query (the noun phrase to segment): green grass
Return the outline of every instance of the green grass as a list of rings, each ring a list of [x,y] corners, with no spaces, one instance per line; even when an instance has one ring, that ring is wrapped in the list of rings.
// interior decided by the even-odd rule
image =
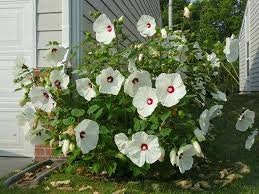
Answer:
[[[242,112],[242,108],[248,108],[256,112],[256,126],[259,130],[259,96],[233,96],[225,106],[224,109],[224,115],[214,122],[215,128],[218,129],[216,133],[216,141],[207,146],[208,148],[206,154],[212,161],[223,161],[220,167],[214,167],[219,169],[224,167],[224,166],[237,161],[241,161],[246,164],[251,168],[251,173],[244,176],[244,178],[236,181],[232,184],[226,187],[221,188],[219,187],[213,187],[213,189],[209,191],[199,192],[202,193],[231,194],[255,194],[259,193],[259,139],[257,138],[255,145],[250,152],[244,149],[244,145],[247,134],[240,133],[234,130],[236,120],[240,112]],[[88,177],[76,175],[68,175],[61,173],[57,173],[52,175],[49,179],[40,184],[37,188],[31,189],[20,189],[16,188],[10,189],[4,188],[2,185],[3,180],[0,180],[0,193],[9,194],[15,194],[26,193],[30,194],[55,193],[93,193],[93,191],[89,191],[79,192],[78,190],[81,186],[85,185],[85,186],[89,185],[93,187],[95,192],[96,191],[109,194],[115,191],[125,188],[127,193],[138,194],[144,193],[148,194],[155,193],[153,194],[162,193],[173,193],[178,194],[183,193],[190,194],[194,191],[179,189],[174,186],[174,180],[162,181],[152,181],[132,182],[104,180],[92,179]],[[65,180],[70,178],[72,187],[76,189],[73,191],[57,191],[50,186],[50,181]],[[45,191],[44,188],[49,185],[50,191]]]

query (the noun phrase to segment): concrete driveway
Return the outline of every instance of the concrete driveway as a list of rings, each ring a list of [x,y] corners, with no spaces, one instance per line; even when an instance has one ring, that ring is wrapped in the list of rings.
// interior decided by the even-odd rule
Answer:
[[[33,162],[33,159],[31,158],[12,157],[0,157],[0,178],[2,178],[9,175],[11,173],[18,169],[22,169],[24,168]]]

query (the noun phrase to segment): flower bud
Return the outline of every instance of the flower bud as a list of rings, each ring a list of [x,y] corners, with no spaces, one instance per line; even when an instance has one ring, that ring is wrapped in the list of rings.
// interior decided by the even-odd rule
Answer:
[[[72,153],[75,148],[75,144],[74,143],[70,143],[69,148],[69,149]]]
[[[184,10],[183,16],[187,18],[188,20],[190,17],[190,15],[191,13],[188,7],[185,7]]]
[[[141,53],[140,55],[139,53],[139,58],[137,59],[141,62],[143,59],[144,55]]]
[[[166,39],[167,37],[167,32],[164,27],[162,30],[161,28],[161,35],[163,39]]]
[[[124,16],[121,16],[118,20],[118,24],[123,24],[124,20]]]
[[[197,154],[196,155],[200,157],[204,157],[204,156],[201,149],[200,144],[199,145],[198,141],[193,141],[193,143],[192,144]]]
[[[70,142],[67,138],[66,140],[63,140],[62,151],[65,157],[66,157],[69,151],[69,148]]]
[[[164,161],[165,153],[165,152],[164,148],[160,147],[161,153],[161,157],[160,155],[159,161],[162,162]]]

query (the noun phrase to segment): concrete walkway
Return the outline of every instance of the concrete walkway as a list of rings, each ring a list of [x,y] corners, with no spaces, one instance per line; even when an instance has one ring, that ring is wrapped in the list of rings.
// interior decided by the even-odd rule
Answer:
[[[24,168],[33,162],[33,160],[32,158],[28,158],[12,157],[0,157],[0,178],[7,176],[11,173],[18,169],[22,169]]]

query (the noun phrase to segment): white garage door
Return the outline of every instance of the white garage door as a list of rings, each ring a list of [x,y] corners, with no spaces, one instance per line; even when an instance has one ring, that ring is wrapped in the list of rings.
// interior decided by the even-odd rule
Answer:
[[[16,121],[16,115],[19,108],[18,101],[22,94],[14,92],[15,87],[12,81],[14,79],[13,70],[15,63],[16,56],[24,56],[29,65],[34,64],[34,50],[35,46],[34,23],[35,18],[34,9],[34,0],[0,0],[0,156],[14,156],[18,155],[25,156],[33,156],[33,148],[29,143],[25,141],[23,130],[18,128]]]

